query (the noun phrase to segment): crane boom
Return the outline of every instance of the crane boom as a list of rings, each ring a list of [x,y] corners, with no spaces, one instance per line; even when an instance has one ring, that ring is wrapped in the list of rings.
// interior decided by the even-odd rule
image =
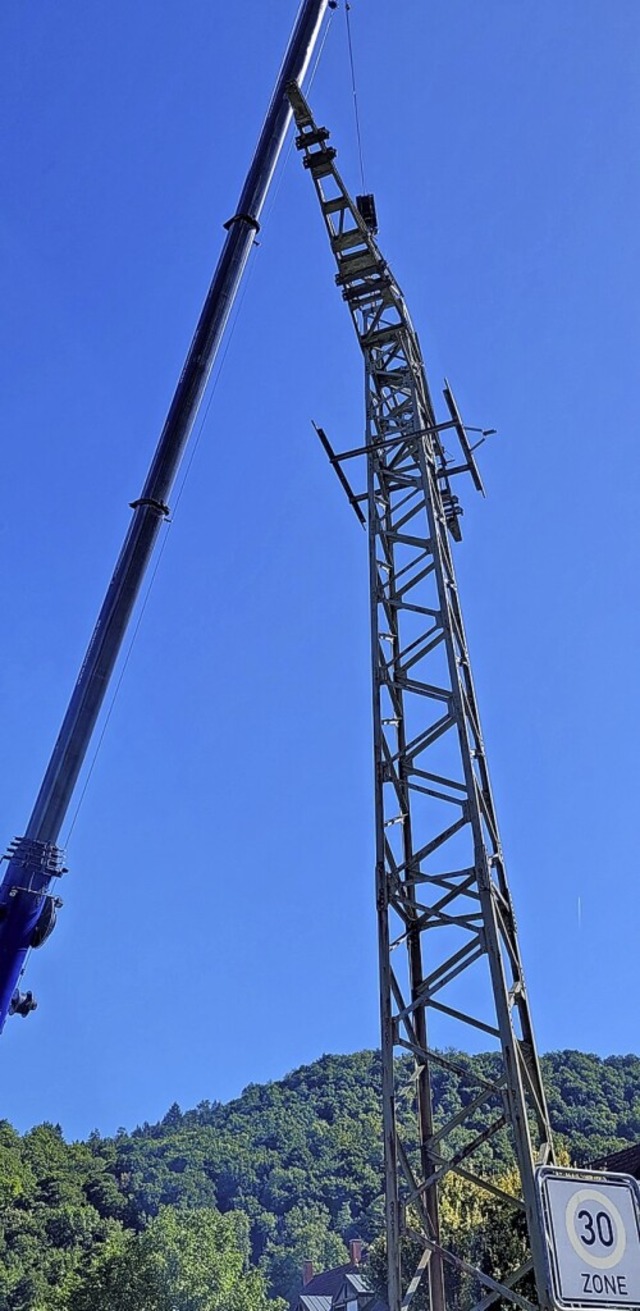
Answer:
[[[236,211],[225,225],[227,234],[143,489],[131,506],[133,515],[24,836],[14,839],[5,858],[8,862],[0,888],[0,1033],[9,1013],[28,1014],[36,1004],[31,993],[20,994],[18,986],[30,948],[41,945],[54,926],[60,899],[50,890],[64,869],[58,838],[134,606],[162,524],[168,513],[168,499],[187,442],[192,429],[260,223],[260,216],[292,114],[285,88],[291,79],[301,80],[305,76],[330,0],[303,0],[293,29]]]
[[[449,1270],[475,1281],[477,1311],[504,1297],[525,1311],[533,1305],[525,1279],[533,1273],[539,1302],[547,1304],[546,1266],[534,1185],[534,1167],[553,1160],[551,1129],[532,1025],[451,551],[451,540],[460,541],[460,505],[452,490],[453,475],[467,471],[480,491],[483,485],[449,384],[444,393],[450,418],[438,424],[419,343],[400,288],[374,240],[375,208],[370,197],[351,198],[336,168],[328,131],[318,126],[298,86],[288,88],[298,131],[296,144],[314,184],[337,267],[336,281],[349,310],[365,362],[367,407],[365,445],[331,457],[334,464],[360,459],[366,462],[365,490],[349,499],[366,511],[369,541],[376,857],[389,1311],[407,1308],[427,1275],[430,1311],[444,1311]],[[519,1215],[525,1217],[528,1236],[511,1270],[505,1254],[497,1271],[488,1253],[473,1267],[443,1243],[440,1225],[441,1189],[455,1177],[512,1207],[516,1232]],[[485,1147],[507,1131],[519,1174],[520,1192],[512,1197],[492,1179]],[[443,1016],[467,1049],[480,1036],[494,1051],[481,1076],[464,1056],[434,1047],[432,1029]],[[450,1113],[437,1110],[434,1087],[444,1071],[458,1094]],[[443,430],[459,438],[461,456],[455,465],[444,451]]]

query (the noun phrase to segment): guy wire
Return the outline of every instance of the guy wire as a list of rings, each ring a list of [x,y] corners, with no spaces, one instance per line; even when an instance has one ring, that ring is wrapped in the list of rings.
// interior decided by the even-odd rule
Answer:
[[[358,149],[362,189],[366,193],[365,175],[363,158],[362,139],[356,81],[350,16],[351,6],[346,0],[345,5],[345,10],[348,50],[351,76],[355,123]]]

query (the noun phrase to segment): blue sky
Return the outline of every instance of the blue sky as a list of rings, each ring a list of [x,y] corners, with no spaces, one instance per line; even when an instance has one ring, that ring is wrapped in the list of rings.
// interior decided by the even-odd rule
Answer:
[[[60,926],[27,975],[41,1005],[29,1021],[12,1020],[2,1039],[2,1113],[20,1127],[50,1118],[72,1136],[158,1118],[170,1103],[227,1097],[324,1053],[377,1045],[366,543],[310,430],[313,417],[339,446],[356,445],[362,433],[363,373],[308,178],[290,151],[279,177],[200,439],[70,842]],[[381,245],[406,292],[435,392],[446,372],[468,421],[500,429],[481,454],[487,501],[465,488],[464,541],[455,556],[539,1044],[608,1053],[640,1050],[635,982],[638,932],[638,654],[640,110],[638,0],[429,0],[351,0],[367,184],[377,194]],[[4,630],[1,682],[4,842],[23,829],[222,242],[294,14],[293,1],[155,4],[148,0],[40,2],[0,11],[3,292],[0,357],[4,487],[0,519]],[[330,127],[345,180],[360,189],[343,10],[336,14],[310,97],[318,117]]]

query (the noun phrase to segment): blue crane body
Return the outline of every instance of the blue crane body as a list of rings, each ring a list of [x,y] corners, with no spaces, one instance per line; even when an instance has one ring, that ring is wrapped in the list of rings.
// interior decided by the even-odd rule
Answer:
[[[335,0],[305,0],[299,10],[236,211],[225,225],[227,234],[142,492],[131,504],[132,518],[36,801],[23,836],[15,838],[4,857],[7,863],[0,887],[0,1033],[9,1014],[26,1015],[37,1006],[32,992],[19,989],[29,950],[42,944],[52,931],[61,902],[57,892],[58,879],[64,871],[63,854],[57,842],[145,573],[168,508],[169,495],[201,402],[260,223],[260,216],[291,118],[286,89],[288,82],[303,80],[328,8],[335,8]]]

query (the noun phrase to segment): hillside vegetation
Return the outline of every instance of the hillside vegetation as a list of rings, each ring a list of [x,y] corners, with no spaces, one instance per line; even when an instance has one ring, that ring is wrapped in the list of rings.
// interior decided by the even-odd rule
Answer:
[[[310,1257],[320,1268],[346,1260],[345,1241],[356,1235],[373,1242],[382,1230],[379,1055],[365,1051],[351,1056],[327,1056],[275,1083],[248,1086],[239,1098],[227,1104],[204,1102],[188,1112],[172,1105],[162,1121],[105,1138],[94,1132],[86,1142],[65,1143],[60,1127],[46,1123],[21,1136],[6,1122],[0,1122],[0,1311],[135,1311],[214,1311],[266,1311],[295,1289],[303,1257]],[[640,1059],[632,1055],[604,1058],[570,1051],[548,1054],[543,1063],[553,1123],[576,1164],[584,1164],[640,1139]],[[460,1092],[451,1076],[441,1070],[434,1081],[438,1102],[451,1115],[459,1105]],[[492,1056],[459,1057],[479,1069],[490,1069]],[[509,1169],[507,1155],[495,1162],[497,1171]]]

